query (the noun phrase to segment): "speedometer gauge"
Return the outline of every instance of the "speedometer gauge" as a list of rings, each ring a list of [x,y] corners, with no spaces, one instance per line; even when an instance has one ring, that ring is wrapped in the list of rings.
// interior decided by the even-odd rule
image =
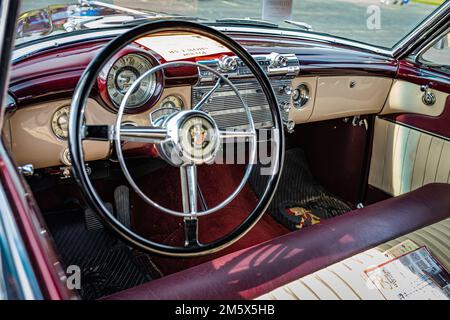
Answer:
[[[123,56],[116,60],[109,71],[106,82],[108,95],[117,108],[121,103],[126,93],[131,86],[140,76],[153,67],[150,61],[142,55],[134,53],[130,53]],[[156,75],[153,73],[141,81],[138,86],[134,89],[129,98],[126,107],[131,108],[141,106],[149,100],[156,90]]]

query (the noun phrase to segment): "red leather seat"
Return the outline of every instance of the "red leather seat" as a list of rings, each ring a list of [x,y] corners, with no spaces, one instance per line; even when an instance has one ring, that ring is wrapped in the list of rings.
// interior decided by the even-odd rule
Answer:
[[[110,296],[104,299],[252,299],[306,275],[380,244],[426,226],[450,217],[450,184],[430,184],[410,193],[375,204],[320,223],[316,225],[222,257],[194,267]]]

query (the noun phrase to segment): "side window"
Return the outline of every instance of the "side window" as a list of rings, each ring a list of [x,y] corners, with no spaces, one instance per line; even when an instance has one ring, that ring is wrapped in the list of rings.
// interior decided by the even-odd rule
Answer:
[[[440,37],[433,45],[420,56],[419,61],[423,64],[433,67],[439,67],[444,69],[448,72],[450,72],[450,49],[449,45],[450,41],[450,32],[447,32],[444,36]]]

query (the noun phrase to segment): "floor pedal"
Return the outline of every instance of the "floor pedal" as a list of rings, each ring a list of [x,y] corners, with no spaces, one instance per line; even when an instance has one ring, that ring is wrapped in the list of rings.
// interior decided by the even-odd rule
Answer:
[[[122,185],[117,187],[114,191],[114,195],[116,211],[116,216],[119,221],[126,227],[130,228],[131,224],[130,219],[130,194],[129,189],[126,185]]]
[[[87,230],[91,230],[90,231],[103,229],[104,227],[101,221],[98,217],[96,213],[90,208],[88,208],[84,211],[85,223]],[[113,208],[112,204],[110,203],[105,203],[106,208],[111,212],[112,212]]]

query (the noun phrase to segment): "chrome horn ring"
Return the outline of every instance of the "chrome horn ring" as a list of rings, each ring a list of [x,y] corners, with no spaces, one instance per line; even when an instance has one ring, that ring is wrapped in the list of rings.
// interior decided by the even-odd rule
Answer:
[[[255,225],[265,212],[274,194],[281,175],[284,153],[284,139],[282,118],[274,91],[267,76],[249,52],[233,39],[211,27],[193,22],[171,20],[150,22],[136,27],[121,34],[110,42],[94,57],[81,76],[73,94],[69,119],[69,144],[74,176],[87,203],[98,215],[102,222],[112,230],[120,239],[133,246],[153,254],[180,257],[190,257],[199,256],[216,252],[234,243],[249,231]],[[83,121],[89,97],[99,74],[107,62],[125,46],[140,38],[166,32],[192,33],[203,36],[215,41],[227,48],[239,58],[249,69],[259,84],[266,99],[272,116],[273,123],[270,139],[275,142],[271,154],[271,169],[266,182],[264,190],[255,206],[248,214],[244,220],[226,234],[206,243],[197,242],[198,219],[194,218],[184,217],[185,237],[186,241],[184,246],[161,243],[141,235],[131,228],[121,223],[112,211],[110,211],[90,178],[84,155],[83,142],[89,140],[113,142],[114,136],[113,128],[106,124],[99,124],[87,125]],[[121,138],[140,138],[148,142],[152,139],[157,142],[163,140],[167,134],[166,130],[148,127],[147,130],[133,131],[133,127],[121,127]],[[195,199],[196,188],[191,188],[194,184],[193,178],[196,166],[182,166],[182,188],[187,194],[192,193],[193,197],[187,197],[188,200]],[[244,132],[232,132],[225,137],[232,138],[246,136]],[[191,201],[184,201],[183,208],[194,208],[195,204]]]
[[[143,74],[133,83],[126,93],[119,107],[114,128],[114,137],[118,161],[127,180],[137,194],[148,204],[168,214],[189,218],[203,216],[216,212],[228,205],[239,193],[247,182],[256,160],[256,130],[251,112],[238,90],[231,81],[213,68],[193,62],[182,61],[180,62],[168,62],[154,67]],[[160,127],[154,128],[161,136],[154,140],[164,160],[170,164],[180,167],[180,175],[182,187],[183,203],[183,212],[168,208],[159,204],[144,193],[135,182],[128,169],[122,151],[122,132],[124,131],[129,139],[131,135],[131,131],[136,133],[136,139],[143,139],[143,130],[139,135],[140,127],[135,127],[128,130],[122,128],[122,121],[125,108],[130,95],[143,80],[155,73],[168,67],[176,67],[187,65],[206,69],[218,77],[217,83],[205,96],[210,97],[219,86],[222,81],[231,87],[243,105],[250,127],[250,131],[220,131],[215,122],[208,114],[199,110],[208,99],[202,99],[192,110],[182,111],[169,117]],[[243,177],[237,188],[223,201],[217,205],[206,210],[199,211],[196,204],[197,192],[196,166],[203,163],[209,163],[215,159],[218,150],[224,138],[249,138],[250,146],[249,161]],[[190,121],[204,121],[202,125],[208,123],[207,131],[211,136],[209,144],[211,150],[207,152],[206,158],[202,147],[200,158],[195,156],[189,156],[186,147],[190,142],[181,137],[190,136],[189,129],[184,126]],[[194,123],[193,128],[198,124]]]

